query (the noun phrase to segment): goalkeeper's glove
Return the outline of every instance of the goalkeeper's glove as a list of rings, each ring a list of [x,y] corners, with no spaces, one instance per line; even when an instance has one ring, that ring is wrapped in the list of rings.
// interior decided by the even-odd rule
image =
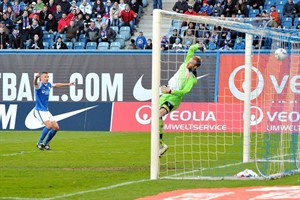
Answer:
[[[164,84],[161,88],[161,92],[164,94],[171,94],[172,90],[170,89],[171,88],[165,85]]]

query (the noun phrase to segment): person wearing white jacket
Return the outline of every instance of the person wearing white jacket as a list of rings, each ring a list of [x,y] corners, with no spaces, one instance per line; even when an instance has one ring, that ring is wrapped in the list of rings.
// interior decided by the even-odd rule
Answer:
[[[112,26],[118,26],[119,28],[119,14],[121,11],[121,10],[117,1],[113,4],[113,6],[110,10],[110,22]]]
[[[86,13],[87,14],[91,15],[92,13],[92,9],[91,5],[86,1],[88,0],[82,0],[82,2],[80,6],[79,7],[85,17]]]

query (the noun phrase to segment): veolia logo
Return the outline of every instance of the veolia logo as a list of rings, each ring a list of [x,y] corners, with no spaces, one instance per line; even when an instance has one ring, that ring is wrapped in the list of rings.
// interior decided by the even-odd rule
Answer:
[[[244,64],[243,66],[240,66],[235,69],[234,69],[229,78],[229,88],[232,94],[238,99],[242,101],[246,100],[245,99],[245,93],[241,91],[236,87],[235,83],[236,79],[236,74],[237,76],[238,72],[245,69],[245,68]],[[251,69],[252,70],[255,72],[258,78],[258,80],[257,87],[252,91],[251,92],[250,96],[251,100],[255,99],[256,98],[260,95],[263,90],[264,84],[264,80],[262,75],[260,71],[256,68],[252,66]],[[242,87],[244,91],[245,89],[245,82],[243,82]]]
[[[141,124],[145,125],[150,124],[151,120],[151,106],[147,105],[143,106],[142,106],[137,109],[135,116],[137,121]]]
[[[250,125],[252,126],[257,125],[262,122],[262,121],[264,117],[264,115],[262,109],[256,106],[251,106],[250,109],[251,113],[250,118]]]

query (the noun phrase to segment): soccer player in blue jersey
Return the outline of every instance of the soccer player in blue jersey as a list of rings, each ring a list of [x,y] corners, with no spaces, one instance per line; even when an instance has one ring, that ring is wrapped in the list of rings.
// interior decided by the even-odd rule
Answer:
[[[37,144],[37,147],[41,150],[51,150],[49,144],[52,139],[55,135],[59,129],[58,123],[55,120],[50,112],[48,108],[48,104],[49,96],[51,88],[58,87],[56,88],[75,85],[75,83],[55,83],[51,84],[49,81],[49,77],[48,72],[43,72],[35,75],[33,82],[35,89],[36,100],[36,104],[34,112],[35,117],[41,121],[45,126],[43,130],[42,131],[40,138]],[[47,135],[49,135],[48,136],[44,143],[43,144],[44,139]]]

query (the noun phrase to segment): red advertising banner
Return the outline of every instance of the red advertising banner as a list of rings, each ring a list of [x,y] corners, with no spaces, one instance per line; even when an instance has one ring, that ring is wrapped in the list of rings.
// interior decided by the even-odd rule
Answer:
[[[296,100],[300,100],[300,62],[299,55],[297,54],[290,56],[283,61],[277,61],[272,54],[263,54],[259,56],[253,56],[252,67],[252,79],[251,100],[255,100],[258,102],[265,102],[276,103],[284,101]],[[239,102],[244,100],[244,87],[243,89],[245,66],[244,67],[245,59],[244,55],[220,55],[220,69],[218,87],[218,102]]]
[[[176,110],[167,115],[164,121],[164,130],[167,132],[243,132],[243,103],[195,103],[185,102]],[[252,131],[273,133],[285,131],[300,133],[300,107],[287,108],[284,104],[279,103],[275,103],[272,107],[263,105],[251,106],[251,120],[250,122]],[[115,102],[113,108],[112,124],[111,131],[138,132],[149,132],[151,128],[151,103],[133,102]]]

